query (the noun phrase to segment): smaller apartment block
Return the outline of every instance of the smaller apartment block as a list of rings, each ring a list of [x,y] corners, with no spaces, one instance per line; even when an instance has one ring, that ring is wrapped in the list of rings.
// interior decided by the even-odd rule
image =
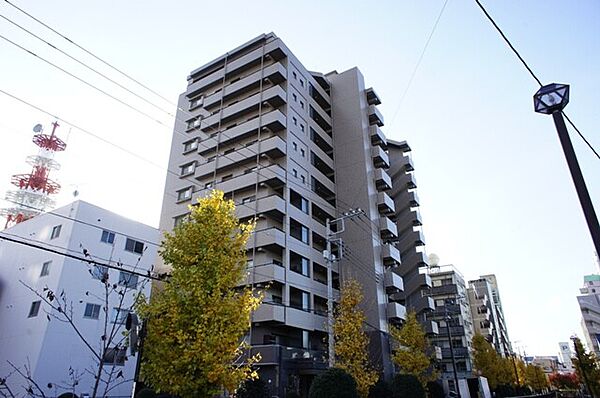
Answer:
[[[581,323],[588,349],[592,351],[598,356],[600,356],[600,350],[599,346],[600,336],[600,275],[594,274],[584,276],[584,285],[580,290],[581,295],[577,296],[577,298],[582,316]]]
[[[83,201],[77,201],[63,207],[37,216],[3,231],[0,235],[78,257],[88,256],[100,263],[116,266],[121,263],[120,270],[91,265],[86,262],[0,239],[0,378],[12,374],[7,383],[17,395],[22,395],[21,386],[27,383],[9,367],[8,361],[23,369],[24,364],[29,364],[31,376],[44,390],[47,396],[57,396],[66,391],[82,396],[91,394],[95,381],[89,370],[98,368],[93,355],[71,325],[52,318],[49,308],[42,300],[20,282],[43,294],[47,288],[56,293],[56,302],[64,296],[68,300],[73,322],[83,337],[96,352],[101,348],[106,313],[108,317],[108,329],[115,332],[114,346],[105,357],[105,369],[115,377],[121,371],[123,376],[112,385],[119,384],[105,396],[130,396],[136,361],[125,348],[121,333],[125,328],[124,324],[135,295],[141,291],[149,296],[150,284],[144,282],[144,278],[127,271],[147,272],[155,261],[159,234],[156,229],[125,218]],[[99,281],[107,275],[123,296],[115,292],[109,295],[108,306],[105,301],[104,284]],[[68,388],[71,369],[79,383],[72,389]],[[50,382],[53,387],[47,389]]]

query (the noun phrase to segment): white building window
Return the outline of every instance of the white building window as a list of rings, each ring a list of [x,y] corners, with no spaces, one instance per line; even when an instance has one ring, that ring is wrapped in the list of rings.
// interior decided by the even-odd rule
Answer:
[[[189,163],[182,166],[180,166],[180,172],[181,176],[189,175],[190,174],[194,173],[195,169],[195,162],[191,162],[193,163]]]
[[[40,277],[43,277],[49,275],[50,270],[50,266],[52,262],[53,261],[47,261],[42,264],[41,272],[40,273]]]
[[[193,139],[195,140],[188,141],[184,143],[184,153],[189,152],[198,148],[198,141],[197,139]]]
[[[144,243],[135,240],[127,237],[126,241],[125,250],[128,251],[139,254],[143,254],[144,248]]]
[[[108,279],[108,267],[95,265],[90,272],[93,278],[99,280]]]
[[[87,303],[85,308],[83,317],[85,318],[94,319],[99,319],[99,317],[101,306],[97,304]]]
[[[41,304],[41,301],[37,300],[39,301],[36,301],[32,302],[29,312],[28,317],[30,318],[35,317],[38,315]]]
[[[119,280],[118,284],[125,287],[133,289],[136,289],[138,281],[138,275],[136,275],[126,272],[121,271],[119,275]]]
[[[131,311],[130,310],[116,307],[114,308],[113,309],[112,316],[111,318],[113,323],[118,324],[125,324],[127,319],[127,317]]]
[[[113,245],[112,244],[114,243],[115,233],[105,230],[103,230],[102,233],[101,238],[101,242],[109,244]]]
[[[192,193],[192,187],[189,187],[182,190],[178,191],[177,192],[177,200],[179,201],[183,201],[191,199]]]
[[[106,350],[103,359],[104,364],[109,365],[113,365],[122,366],[125,364],[126,356],[126,347],[114,347]]]
[[[50,239],[54,239],[59,237],[61,231],[62,225],[56,225],[58,226],[54,226],[52,230]]]

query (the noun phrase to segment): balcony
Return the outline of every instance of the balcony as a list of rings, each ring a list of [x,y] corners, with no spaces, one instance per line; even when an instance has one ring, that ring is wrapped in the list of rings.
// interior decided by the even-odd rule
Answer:
[[[381,217],[379,223],[380,228],[380,232],[382,239],[391,240],[397,240],[397,235],[398,233],[396,225],[387,217]]]
[[[375,147],[371,148],[371,156],[372,156],[375,167],[382,168],[389,168],[390,164],[389,161],[389,157],[387,153],[380,147]]]
[[[263,284],[267,283],[276,282],[283,284],[285,283],[285,268],[278,264],[271,263],[267,264],[258,265],[247,270],[247,273],[243,283],[240,285],[257,284]]]
[[[382,245],[382,253],[383,261],[384,265],[389,266],[393,266],[397,265],[401,263],[400,253],[398,249],[390,243]]]
[[[267,197],[261,198],[256,201],[236,205],[236,214],[239,219],[246,219],[250,217],[254,217],[256,207],[256,215],[264,214],[271,215],[277,214],[281,216],[285,214],[286,210],[285,200],[275,194]]]
[[[398,303],[394,302],[387,303],[387,316],[389,320],[393,322],[398,323],[402,322],[406,320],[406,308],[402,305]]]
[[[411,277],[404,277],[403,281],[404,281],[406,295],[409,295],[418,290],[422,290],[423,288],[427,288],[431,286],[431,278],[426,274],[416,274]]]
[[[395,207],[394,202],[388,194],[384,192],[379,192],[377,195],[377,203],[380,214],[388,215],[392,215],[395,211]]]
[[[276,159],[285,156],[287,148],[286,143],[283,139],[277,136],[274,136],[255,143],[247,147],[243,147],[236,150],[225,155],[219,155],[218,160],[213,159],[209,162],[207,162],[196,167],[195,178],[202,178],[214,174],[216,165],[217,172],[230,168],[239,167],[241,162],[256,161],[256,155],[259,154],[263,157],[267,157],[272,159]]]
[[[222,99],[225,101],[244,92],[260,87],[261,72],[260,70],[224,87],[224,89],[205,98],[203,105],[206,110],[213,106],[219,105]],[[264,68],[263,79],[274,84],[279,84],[284,80],[287,73],[285,67],[280,63],[275,63]]]
[[[403,269],[411,270],[419,268],[427,265],[427,259],[424,253],[415,251],[413,246],[409,248],[413,248],[412,252],[406,255],[402,256],[401,261],[402,261]],[[398,246],[401,253],[405,251],[405,248]]]
[[[378,169],[375,169],[375,180],[376,186],[379,191],[387,191],[391,189],[392,187],[392,180],[388,173],[384,170],[380,168],[376,168]]]
[[[450,330],[451,336],[464,336],[465,334],[465,330],[463,326],[450,326]],[[442,335],[447,336],[448,331],[448,327],[440,327],[438,332]]]
[[[285,323],[285,306],[281,305],[266,303],[262,303],[259,307],[252,315],[252,322],[266,322]]]
[[[302,369],[303,372],[310,372],[311,374],[316,371],[322,372],[327,369],[328,365],[327,358],[327,352],[318,350],[309,350],[300,348],[286,347],[281,347],[282,351],[282,358],[286,366],[297,369]]]
[[[323,331],[327,331],[327,317],[325,316],[317,315],[311,312],[300,309],[292,308],[288,307],[286,310],[286,325],[293,327],[299,328],[305,330],[313,331],[314,330]]]
[[[376,93],[373,88],[367,88],[365,91],[367,102],[370,105],[378,105],[382,104],[380,99]]]
[[[285,233],[279,229],[274,227],[256,231],[255,230],[256,238],[256,247],[267,247],[278,246],[280,250],[286,246]],[[247,248],[250,249],[252,248],[254,243],[254,239],[250,238],[247,243]]]
[[[436,321],[430,320],[425,320],[424,323],[424,329],[427,334],[431,335],[435,335],[439,334],[439,329],[438,324]],[[440,354],[441,356],[441,351]]]
[[[452,350],[454,351],[454,356],[457,358],[468,358],[469,356],[469,350],[465,347],[456,347]],[[451,356],[450,348],[442,348],[442,355],[444,359],[448,359],[452,357]]]
[[[368,110],[369,124],[372,125],[376,125],[380,127],[384,126],[384,120],[382,115],[375,105],[369,105]]]
[[[393,178],[393,191],[392,195],[395,196],[400,193],[407,190],[412,190],[417,188],[417,182],[414,173],[407,173],[401,163],[399,167],[397,164],[392,165],[388,172]]]
[[[408,230],[410,231],[403,232],[399,238],[399,242],[398,246],[401,250],[405,247],[412,247],[416,248],[425,245],[425,241],[423,233],[420,231]]]
[[[371,140],[371,144],[374,146],[380,146],[384,149],[387,149],[387,140],[385,136],[379,127],[373,125],[369,127],[369,132]]]
[[[278,188],[285,184],[286,178],[286,171],[280,166],[276,164],[272,164],[272,165],[250,172],[236,176],[225,181],[218,182],[214,188],[222,191],[226,193],[238,190],[253,186],[257,183],[260,184],[265,184],[273,188]],[[210,189],[204,189],[193,196],[206,196],[210,191]],[[258,174],[258,182],[257,180],[257,172]]]
[[[223,131],[217,136],[200,141],[198,148],[199,154],[203,156],[210,152],[215,150],[217,144],[224,145],[236,140],[240,140],[251,135],[257,135],[259,126],[259,120],[258,116],[254,116],[244,122],[241,122],[236,126]],[[286,118],[284,114],[278,110],[275,110],[262,115],[261,120],[263,130],[267,129],[276,132],[285,128],[286,124]]]
[[[281,86],[275,86],[267,89],[260,93],[255,94],[241,101],[226,107],[221,112],[217,112],[210,116],[204,119],[202,130],[205,132],[209,133],[217,127],[220,120],[222,124],[226,124],[234,119],[239,118],[245,114],[258,111],[260,101],[268,103],[273,107],[276,108],[286,103],[286,92]]]
[[[405,156],[403,162],[402,161],[403,168],[405,172],[413,172],[414,170],[414,164],[411,157],[409,156]]]
[[[402,278],[399,274],[394,273],[392,269],[388,269],[384,275],[384,283],[387,293],[390,294],[401,292],[404,288]]]
[[[397,224],[401,230],[411,227],[416,227],[422,225],[422,219],[419,212],[415,210],[409,210],[402,212],[396,212],[394,219]]]
[[[457,295],[458,293],[458,289],[457,285],[453,284],[448,284],[450,285],[434,286],[431,289],[431,294],[432,296],[441,295]]]
[[[418,314],[431,311],[435,309],[435,305],[434,301],[431,297],[427,296],[420,296],[411,299],[409,303],[411,308]]]

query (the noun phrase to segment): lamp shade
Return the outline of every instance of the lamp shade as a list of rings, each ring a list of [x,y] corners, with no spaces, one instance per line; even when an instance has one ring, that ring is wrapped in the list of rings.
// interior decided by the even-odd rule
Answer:
[[[534,96],[534,106],[535,112],[547,114],[551,114],[556,112],[560,112],[569,102],[569,85],[563,84],[554,83],[541,87]]]

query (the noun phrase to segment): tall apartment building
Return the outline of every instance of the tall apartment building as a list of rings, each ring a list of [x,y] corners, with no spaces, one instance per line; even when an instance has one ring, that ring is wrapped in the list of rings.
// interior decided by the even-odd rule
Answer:
[[[594,352],[596,355],[600,355],[600,349],[599,345],[600,335],[600,275],[596,274],[584,276],[584,285],[580,290],[581,295],[577,296],[577,298],[582,316],[581,324],[587,344],[589,350]]]
[[[511,346],[509,341],[503,314],[494,300],[495,296],[499,301],[499,293],[487,277],[482,277],[478,279],[469,281],[469,296],[475,333],[480,334],[486,338],[494,347],[501,356],[505,357],[511,354]]]
[[[498,342],[498,352],[502,355],[510,355],[513,351],[511,342],[508,333],[505,316],[503,310],[497,279],[494,274],[489,274],[487,275],[481,275],[479,279],[486,279],[490,286],[491,294],[491,298],[495,311],[495,326],[497,330]]]
[[[257,219],[256,231],[248,245],[249,283],[269,284],[264,303],[253,316],[249,340],[254,350],[262,353],[261,376],[268,381],[274,395],[293,390],[305,394],[312,377],[326,367],[327,316],[327,283],[332,282],[335,297],[339,296],[340,281],[353,277],[362,284],[365,297],[363,303],[374,365],[388,376],[392,371],[387,333],[390,323],[399,323],[405,319],[407,305],[423,314],[432,308],[432,302],[419,292],[430,285],[430,279],[417,271],[425,264],[422,234],[414,231],[420,224],[408,145],[400,142],[389,142],[381,130],[385,120],[377,108],[380,100],[373,89],[367,87],[358,68],[324,74],[307,70],[278,37],[271,33],[262,35],[191,72],[186,90],[180,97],[168,168],[179,171],[167,176],[160,227],[167,231],[186,217],[189,203],[217,188],[235,201],[240,220]],[[323,256],[327,240],[326,223],[358,207],[365,215],[345,220],[343,232],[341,223],[333,224],[334,237],[345,241],[342,250],[334,244],[334,254],[342,259],[334,263],[331,281],[327,279],[327,264]]]
[[[432,316],[439,325],[439,335],[430,338],[431,343],[442,348],[442,358],[441,363],[442,379],[451,385],[454,391],[454,378],[450,346],[452,344],[459,379],[464,379],[472,377],[473,365],[472,359],[471,344],[474,333],[470,306],[468,301],[467,288],[463,275],[452,265],[430,267],[430,275],[432,282],[431,295],[436,307]],[[451,343],[449,340],[447,328],[450,328]]]
[[[49,213],[43,213],[0,232],[0,375],[16,396],[25,395],[24,387],[30,384],[15,372],[8,360],[26,374],[25,366],[29,367],[32,379],[42,388],[45,395],[55,397],[67,392],[82,396],[92,394],[95,378],[90,372],[98,370],[96,359],[85,343],[101,356],[102,335],[112,330],[115,337],[104,340],[111,343],[104,361],[105,377],[111,372],[114,379],[121,371],[121,375],[111,385],[112,389],[105,393],[102,383],[98,395],[113,397],[131,395],[137,356],[130,356],[121,333],[125,331],[125,321],[137,293],[141,291],[148,296],[151,284],[144,282],[144,278],[129,271],[145,274],[155,261],[159,231],[83,201],[77,201]],[[49,306],[26,285],[47,297],[48,289],[56,294],[55,303],[67,300],[66,308],[77,330],[68,323],[53,317]],[[116,270],[82,261],[76,257],[89,258],[122,269]],[[101,281],[105,277],[115,288],[106,301],[104,285]],[[41,247],[40,249],[5,240],[11,239]],[[72,255],[77,258],[67,257],[61,253]],[[76,385],[69,387],[76,380]]]

